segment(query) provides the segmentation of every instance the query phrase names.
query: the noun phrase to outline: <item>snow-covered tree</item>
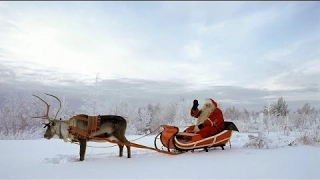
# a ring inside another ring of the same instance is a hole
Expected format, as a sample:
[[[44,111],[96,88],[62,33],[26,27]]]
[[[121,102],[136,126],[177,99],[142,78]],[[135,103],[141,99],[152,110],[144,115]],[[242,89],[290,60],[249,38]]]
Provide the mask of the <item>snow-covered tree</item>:
[[[162,118],[169,124],[174,125],[174,119],[176,112],[176,108],[177,108],[175,103],[167,103],[163,105],[162,112]]]
[[[191,106],[189,102],[186,102],[184,98],[182,98],[177,101],[179,102],[174,103],[176,108],[175,107],[175,111],[173,119],[173,124],[176,126],[180,127],[184,127],[189,126],[195,123],[195,119],[190,116],[190,110]]]
[[[5,95],[3,105],[0,110],[0,128],[1,134],[6,136],[12,139],[19,139],[34,138],[36,135],[38,138],[42,137],[44,129],[42,128],[42,124],[45,120],[37,118],[31,118],[34,116],[40,116],[44,115],[46,111],[46,107],[43,102],[28,93],[22,93],[12,92]],[[53,98],[47,96],[43,96],[43,99],[50,105],[49,117],[53,117],[57,111],[59,107],[58,102]],[[57,118],[62,117],[60,118],[66,119],[72,116],[74,112],[70,110],[67,106],[67,102],[64,97],[62,100],[62,107],[59,114]]]
[[[139,109],[138,107],[138,112],[139,118],[137,122],[138,123],[135,123],[136,126],[138,131],[143,134],[148,133],[151,129],[150,127],[152,119],[151,120],[152,116],[151,111],[146,107],[140,107]]]
[[[297,109],[297,113],[300,115],[307,115],[314,114],[316,113],[315,108],[311,107],[308,102],[307,104],[306,102],[303,107]]]
[[[30,94],[22,93],[10,93],[6,95],[5,95],[3,104],[4,104],[1,110],[0,126],[1,130],[5,132],[22,130],[22,131],[39,124],[41,122],[38,120],[30,118],[36,114],[44,113],[43,112],[45,111],[40,111],[45,107],[40,106],[40,104],[37,104],[36,99],[32,96]]]
[[[149,104],[148,107],[151,112],[151,122],[150,126],[151,130],[154,134],[157,133],[161,132],[162,129],[159,127],[164,124],[168,124],[172,122],[172,118],[168,118],[166,117],[170,117],[170,112],[171,112],[170,108],[167,108],[167,106],[159,103],[155,104],[157,105],[153,105]],[[168,113],[167,109],[168,111],[169,109],[169,115]]]
[[[240,118],[240,114],[241,114],[239,110],[234,106],[227,108],[224,110],[224,118],[227,120],[238,120]]]
[[[245,121],[250,121],[250,116],[251,118],[249,111],[245,108],[244,108],[242,113],[241,111],[240,118],[243,119]]]
[[[288,108],[288,104],[286,102],[283,98],[284,97],[280,97],[277,102],[271,105],[271,113],[274,115],[278,116],[282,116],[282,117],[287,115],[290,111]]]

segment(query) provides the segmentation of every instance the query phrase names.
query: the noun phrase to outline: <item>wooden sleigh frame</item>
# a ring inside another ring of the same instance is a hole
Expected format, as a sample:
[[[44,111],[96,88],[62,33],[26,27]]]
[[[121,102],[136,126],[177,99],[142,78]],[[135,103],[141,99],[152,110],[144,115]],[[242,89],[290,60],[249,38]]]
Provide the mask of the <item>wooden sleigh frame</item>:
[[[154,142],[155,148],[159,149],[157,146],[157,142],[159,138],[161,142],[164,147],[170,152],[177,151],[181,152],[193,150],[202,148],[206,150],[208,153],[208,148],[215,147],[221,147],[224,151],[224,146],[228,143],[232,135],[232,131],[239,131],[235,124],[234,123],[229,121],[225,121],[225,129],[216,135],[205,138],[202,138],[199,134],[183,132],[179,132],[179,128],[175,126],[167,125],[162,125],[163,129],[163,131],[156,136]],[[184,141],[184,139],[188,139],[190,141]]]

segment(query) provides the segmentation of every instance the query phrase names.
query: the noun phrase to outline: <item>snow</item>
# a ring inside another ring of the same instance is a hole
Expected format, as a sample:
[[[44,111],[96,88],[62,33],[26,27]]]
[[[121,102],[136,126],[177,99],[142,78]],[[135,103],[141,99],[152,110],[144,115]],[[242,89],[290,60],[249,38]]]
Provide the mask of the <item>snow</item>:
[[[102,179],[216,179],[271,179],[275,178],[280,179],[310,179],[308,178],[320,179],[320,173],[319,169],[320,159],[320,147],[302,145],[288,146],[289,143],[296,139],[293,132],[290,136],[280,135],[277,133],[269,133],[261,139],[266,139],[267,146],[260,148],[251,145],[255,135],[258,139],[258,134],[250,133],[242,133],[234,132],[231,141],[231,149],[228,143],[224,151],[220,148],[212,148],[207,152],[200,150],[193,152],[189,152],[177,155],[169,155],[150,150],[136,148],[132,146],[132,158],[128,159],[126,148],[124,148],[124,157],[118,157],[118,147],[113,144],[107,143],[88,142],[85,160],[81,162],[79,160],[79,146],[76,144],[66,143],[57,138],[49,140],[44,139],[28,140],[4,140],[0,141],[1,150],[0,159],[0,179]],[[131,135],[126,138],[136,143],[154,147],[154,140],[155,136],[151,135],[138,139],[141,136]]]

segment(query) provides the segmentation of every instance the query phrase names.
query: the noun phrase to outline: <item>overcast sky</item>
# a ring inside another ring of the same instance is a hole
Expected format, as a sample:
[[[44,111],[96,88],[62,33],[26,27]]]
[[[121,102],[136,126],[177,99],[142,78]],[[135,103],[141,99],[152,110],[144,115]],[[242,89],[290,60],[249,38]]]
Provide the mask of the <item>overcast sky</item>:
[[[257,107],[261,108],[268,100],[275,101],[281,96],[289,103],[300,106],[307,102],[319,107],[320,93],[320,2],[287,1],[283,2],[270,1],[246,2],[216,2],[171,2],[167,1],[139,2],[80,1],[68,2],[45,1],[41,2],[2,2],[0,4],[0,78],[1,92],[16,89],[40,93],[49,92],[75,98],[90,93],[97,74],[99,82],[99,91],[112,96],[147,102],[161,102],[181,97],[191,101],[195,99],[203,100],[207,97],[213,98],[225,106]]]

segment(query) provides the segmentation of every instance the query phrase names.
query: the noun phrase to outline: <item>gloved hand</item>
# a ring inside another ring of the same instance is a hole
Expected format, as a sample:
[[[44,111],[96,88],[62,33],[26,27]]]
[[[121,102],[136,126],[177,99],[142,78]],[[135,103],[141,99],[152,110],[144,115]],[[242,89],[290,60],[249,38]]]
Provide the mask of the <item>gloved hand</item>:
[[[194,100],[193,103],[192,110],[196,110],[197,109],[199,104],[198,105],[198,100]]]
[[[199,124],[198,127],[200,129],[204,128],[203,127],[203,123],[201,124]]]

